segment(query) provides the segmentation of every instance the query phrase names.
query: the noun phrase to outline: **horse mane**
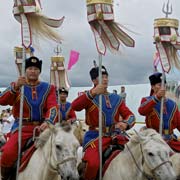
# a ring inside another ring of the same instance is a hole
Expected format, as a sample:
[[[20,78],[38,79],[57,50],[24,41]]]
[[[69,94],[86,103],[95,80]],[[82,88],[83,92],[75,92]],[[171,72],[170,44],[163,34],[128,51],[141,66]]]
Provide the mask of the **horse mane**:
[[[166,143],[163,139],[161,135],[155,130],[151,128],[148,128],[142,131],[142,132],[144,136],[149,136],[154,139],[156,139],[157,142],[158,140],[158,142],[166,144]]]
[[[70,132],[72,128],[71,127],[70,123],[65,121],[63,121],[60,123],[60,127],[66,132]],[[57,122],[57,124],[58,124],[58,123]]]
[[[152,136],[157,135],[157,133],[154,129],[150,128],[145,128],[147,129],[142,130],[139,134],[143,136]]]
[[[36,148],[43,147],[45,143],[46,143],[49,138],[52,131],[50,128],[47,128],[46,130],[42,132],[35,142],[35,144]]]
[[[52,133],[56,133],[57,128],[59,128],[59,127],[66,132],[70,132],[72,128],[71,129],[71,125],[67,122],[63,122],[59,124],[58,122],[55,126],[51,126],[51,127],[46,129],[46,130],[42,132],[35,142],[35,144],[36,148],[43,147],[44,145],[47,141]]]
[[[140,137],[144,139],[145,140],[150,140],[150,138],[155,140],[161,143],[166,144],[165,142],[159,133],[157,133],[157,131],[151,128],[146,128],[148,129],[145,129],[136,134],[131,137],[131,142],[134,143],[139,143],[140,139]]]

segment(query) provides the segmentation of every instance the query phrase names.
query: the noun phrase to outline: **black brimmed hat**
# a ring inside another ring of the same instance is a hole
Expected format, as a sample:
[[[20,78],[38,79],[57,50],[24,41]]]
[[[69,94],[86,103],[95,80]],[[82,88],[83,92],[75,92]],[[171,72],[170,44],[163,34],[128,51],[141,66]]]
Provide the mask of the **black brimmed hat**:
[[[64,93],[66,93],[68,96],[68,90],[63,87],[59,89],[59,94]]]
[[[99,75],[99,67],[94,67],[90,70],[89,74],[90,73],[91,80],[92,80],[96,79]],[[102,74],[104,74],[108,75],[108,73],[105,67],[103,65],[101,70]]]
[[[40,71],[41,73],[42,64],[42,60],[40,60],[36,57],[34,56],[32,56],[27,59],[26,60],[25,65],[25,69],[29,68],[27,67],[32,67],[33,66],[37,67]]]
[[[158,72],[155,73],[149,76],[150,84],[153,85],[158,84],[156,83],[161,83],[162,81],[162,73]]]

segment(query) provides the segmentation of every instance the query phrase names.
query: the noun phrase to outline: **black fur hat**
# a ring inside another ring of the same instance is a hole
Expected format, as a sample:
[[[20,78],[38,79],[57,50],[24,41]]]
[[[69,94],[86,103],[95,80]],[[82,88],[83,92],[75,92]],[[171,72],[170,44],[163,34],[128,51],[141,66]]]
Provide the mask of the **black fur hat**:
[[[90,70],[89,74],[90,73],[91,80],[92,80],[96,79],[99,75],[99,67],[94,67]],[[105,67],[103,65],[102,68],[102,74],[104,74],[108,75],[108,73]]]
[[[68,96],[68,90],[63,87],[59,89],[59,94],[64,93],[66,93]]]
[[[31,58],[26,59],[25,68],[26,69],[29,67],[34,66],[38,68],[39,68],[39,69],[41,73],[42,64],[42,60],[39,60],[37,57],[33,56],[29,57]]]
[[[162,73],[158,72],[155,73],[149,76],[150,84],[153,85],[158,84],[156,83],[161,83],[162,81]]]

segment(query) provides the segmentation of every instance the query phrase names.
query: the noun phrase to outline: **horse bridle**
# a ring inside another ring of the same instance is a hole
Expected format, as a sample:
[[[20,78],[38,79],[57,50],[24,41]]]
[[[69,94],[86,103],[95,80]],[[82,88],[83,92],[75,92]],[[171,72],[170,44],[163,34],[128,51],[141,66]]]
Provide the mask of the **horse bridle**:
[[[126,146],[131,155],[132,158],[137,168],[143,175],[147,180],[155,180],[154,176],[154,172],[163,165],[167,163],[170,163],[172,166],[172,162],[170,161],[165,161],[161,163],[154,168],[150,170],[152,172],[153,176],[150,175],[143,171],[139,166],[132,152],[126,143]],[[142,155],[142,166],[144,164],[145,160],[144,159],[144,155],[142,150],[142,146],[140,143],[140,147]]]
[[[59,167],[59,166],[69,161],[75,160],[77,159],[73,156],[70,156],[60,161],[57,161],[54,168],[53,162],[52,164],[51,162],[52,150],[52,134],[51,137],[51,143],[50,154],[49,158],[50,156],[49,161],[46,162],[49,162],[49,166],[51,170],[57,172],[60,176]]]

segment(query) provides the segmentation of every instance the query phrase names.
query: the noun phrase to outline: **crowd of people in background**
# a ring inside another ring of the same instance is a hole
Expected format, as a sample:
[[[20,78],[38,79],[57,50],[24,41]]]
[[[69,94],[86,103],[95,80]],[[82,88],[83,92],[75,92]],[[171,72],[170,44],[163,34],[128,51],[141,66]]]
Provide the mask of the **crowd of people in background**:
[[[6,108],[8,109],[3,109],[0,114],[0,122],[2,125],[2,131],[8,141],[9,138],[11,129],[15,119],[14,118],[12,113],[12,109],[10,108]]]
[[[126,104],[126,99],[127,93],[125,91],[125,86],[121,86],[121,87],[120,91],[119,96],[121,96],[121,97]],[[115,88],[113,91],[114,94],[118,94],[118,92]]]

